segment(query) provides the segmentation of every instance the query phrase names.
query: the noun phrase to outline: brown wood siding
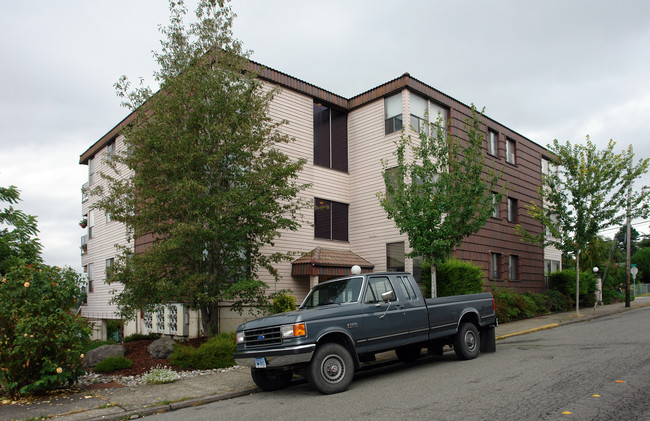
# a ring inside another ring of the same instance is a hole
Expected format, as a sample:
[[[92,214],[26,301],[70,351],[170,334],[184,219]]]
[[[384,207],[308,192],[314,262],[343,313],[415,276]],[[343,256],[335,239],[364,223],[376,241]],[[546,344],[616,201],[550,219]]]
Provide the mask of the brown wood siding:
[[[541,157],[545,149],[504,126],[482,117],[482,130],[485,136],[483,144],[486,172],[490,170],[503,173],[498,187],[506,186],[504,197],[500,204],[499,218],[491,217],[479,231],[465,239],[454,251],[453,255],[459,259],[473,262],[482,268],[488,280],[487,284],[494,286],[507,286],[519,291],[529,290],[535,292],[540,292],[545,288],[543,268],[544,250],[537,245],[523,242],[514,227],[518,224],[533,233],[541,233],[542,227],[527,214],[526,207],[529,203],[539,201],[538,189],[541,181]],[[453,134],[463,139],[467,139],[465,119],[471,114],[470,109],[457,102],[450,112]],[[501,280],[489,280],[490,253],[501,254]],[[488,128],[498,133],[498,156],[488,155]],[[518,280],[508,280],[509,258],[512,255],[519,256]],[[516,142],[516,157],[514,165],[507,162],[505,151],[506,138]],[[517,200],[517,222],[508,222],[507,205],[508,196]]]

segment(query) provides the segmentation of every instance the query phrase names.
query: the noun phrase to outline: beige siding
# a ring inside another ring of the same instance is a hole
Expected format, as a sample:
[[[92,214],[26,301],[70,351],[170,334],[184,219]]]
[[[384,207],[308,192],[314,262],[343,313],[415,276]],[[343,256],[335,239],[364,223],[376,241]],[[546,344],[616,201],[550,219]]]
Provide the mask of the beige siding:
[[[120,285],[109,285],[105,283],[106,275],[106,260],[112,258],[116,260],[119,252],[116,248],[116,244],[124,246],[128,245],[125,225],[115,221],[107,222],[105,213],[98,209],[94,209],[94,217],[93,238],[88,240],[88,252],[82,256],[82,267],[92,263],[93,269],[94,291],[88,293],[87,304],[82,307],[82,316],[97,319],[111,319],[118,318],[116,313],[117,309],[115,305],[109,303],[113,296],[113,291],[119,292],[124,288]],[[96,155],[94,184],[90,188],[100,185],[106,188],[107,182],[101,178],[100,173],[114,174],[105,161],[107,156],[105,147]],[[84,216],[89,214],[98,199],[90,194],[88,199],[82,206]],[[116,153],[125,149],[120,135],[116,141]]]
[[[376,193],[385,191],[383,172],[382,159],[386,160],[389,167],[395,164],[393,153],[395,149],[395,141],[402,135],[398,131],[385,136],[384,113],[384,100],[380,99],[353,111],[349,115],[348,123],[349,127],[350,169],[351,178],[350,187],[354,202],[350,207],[350,240],[353,251],[375,265],[375,271],[386,271],[386,244],[392,242],[407,241],[405,236],[401,235],[392,220],[388,220],[385,212],[379,203]],[[408,116],[406,91],[402,91],[403,116]]]

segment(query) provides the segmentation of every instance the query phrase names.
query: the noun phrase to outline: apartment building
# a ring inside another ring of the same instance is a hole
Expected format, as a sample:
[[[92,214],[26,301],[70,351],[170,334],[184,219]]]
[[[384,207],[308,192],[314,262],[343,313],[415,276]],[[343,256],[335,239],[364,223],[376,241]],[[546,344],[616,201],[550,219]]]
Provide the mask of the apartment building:
[[[357,264],[365,271],[405,270],[419,274],[419,263],[404,257],[409,250],[408,240],[387,217],[376,196],[377,192],[384,191],[382,160],[395,163],[394,148],[402,128],[415,134],[427,116],[442,115],[454,135],[465,137],[465,121],[472,113],[468,106],[406,74],[351,98],[345,98],[278,71],[252,63],[266,86],[280,88],[270,107],[271,118],[289,121],[280,129],[296,141],[280,147],[293,159],[306,158],[308,162],[301,173],[299,182],[312,184],[310,189],[301,192],[301,197],[315,204],[314,209],[304,209],[304,223],[298,231],[285,233],[275,242],[274,251],[297,251],[297,259],[276,265],[282,280],[277,283],[267,274],[261,273],[261,279],[270,285],[270,290],[291,289],[300,302],[313,285],[334,277],[348,274],[351,266]],[[483,117],[485,162],[487,167],[502,172],[507,188],[506,198],[495,205],[492,217],[480,231],[466,239],[453,253],[458,258],[471,261],[483,268],[487,285],[501,285],[538,292],[545,288],[545,270],[559,269],[560,252],[523,242],[513,229],[518,222],[532,232],[541,232],[542,226],[529,217],[523,206],[536,198],[545,164],[548,169],[548,152],[541,146],[488,117]],[[88,222],[87,233],[82,239],[82,264],[89,280],[87,304],[82,308],[82,315],[96,322],[99,338],[106,319],[117,318],[115,306],[109,303],[113,289],[119,292],[119,286],[104,284],[106,270],[117,256],[116,244],[138,250],[151,240],[145,237],[128,244],[125,228],[93,208],[93,197],[84,197],[82,211]],[[128,324],[128,332],[154,331],[193,336],[201,334],[197,315],[177,302],[162,314],[142,314]],[[104,182],[96,175],[106,169],[106,160],[123,146],[120,130],[133,118],[129,115],[81,155],[80,164],[87,165],[89,170],[88,187]],[[233,330],[243,319],[224,306],[221,316],[220,330]]]

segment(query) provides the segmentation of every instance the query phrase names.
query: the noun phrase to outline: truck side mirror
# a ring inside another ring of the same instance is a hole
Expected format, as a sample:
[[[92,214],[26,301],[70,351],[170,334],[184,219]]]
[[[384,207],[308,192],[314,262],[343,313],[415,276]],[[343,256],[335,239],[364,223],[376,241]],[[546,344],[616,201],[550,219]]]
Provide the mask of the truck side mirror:
[[[388,291],[381,294],[381,297],[384,302],[387,302],[396,300],[396,297],[394,291],[390,290],[392,291]]]

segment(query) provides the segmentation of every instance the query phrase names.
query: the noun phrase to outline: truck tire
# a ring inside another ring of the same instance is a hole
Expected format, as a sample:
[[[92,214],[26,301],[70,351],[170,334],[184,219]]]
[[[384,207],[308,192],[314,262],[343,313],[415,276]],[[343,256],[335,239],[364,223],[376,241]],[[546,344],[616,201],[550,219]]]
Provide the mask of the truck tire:
[[[346,390],[353,379],[354,373],[354,364],[353,359],[349,351],[343,346],[337,343],[325,343],[317,348],[314,354],[308,370],[308,378],[311,384],[320,392],[324,394],[329,394],[338,393]]]
[[[461,360],[468,360],[476,358],[478,356],[480,349],[480,340],[479,333],[475,325],[470,322],[465,322],[460,325],[460,327],[454,338],[454,350],[457,356]]]
[[[255,384],[263,391],[273,391],[282,389],[288,386],[292,380],[293,374],[293,370],[263,369],[251,368],[251,376]]]
[[[407,346],[399,347],[394,350],[399,361],[404,362],[413,362],[417,360],[420,356],[421,352],[421,345],[409,345]]]

